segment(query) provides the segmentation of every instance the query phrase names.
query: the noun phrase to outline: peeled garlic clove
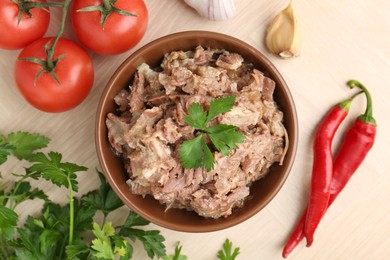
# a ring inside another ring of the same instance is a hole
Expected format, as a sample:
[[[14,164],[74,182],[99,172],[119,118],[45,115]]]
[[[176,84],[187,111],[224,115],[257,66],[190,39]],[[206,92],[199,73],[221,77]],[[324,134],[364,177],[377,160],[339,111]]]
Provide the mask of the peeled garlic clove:
[[[232,17],[236,14],[236,10],[234,2],[234,0],[184,0],[185,4],[186,3],[197,11],[200,15],[205,17],[209,19],[210,20],[226,20]]]
[[[265,41],[266,46],[270,52],[278,55],[283,58],[290,58],[299,55],[301,50],[302,40],[302,31],[294,14],[291,1],[290,0],[290,4],[283,10],[279,14],[274,17],[267,30]]]

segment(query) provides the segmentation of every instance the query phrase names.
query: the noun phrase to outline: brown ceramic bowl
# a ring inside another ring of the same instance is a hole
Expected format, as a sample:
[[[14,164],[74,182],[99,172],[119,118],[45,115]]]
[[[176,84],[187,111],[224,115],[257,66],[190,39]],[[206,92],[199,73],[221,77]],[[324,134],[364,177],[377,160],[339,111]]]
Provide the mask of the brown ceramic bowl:
[[[98,108],[96,126],[96,144],[99,161],[106,178],[113,189],[128,207],[144,218],[160,226],[178,231],[193,232],[206,232],[219,230],[233,226],[244,221],[256,214],[268,204],[282,187],[292,167],[296,152],[298,131],[296,109],[290,92],[285,82],[280,74],[267,58],[257,50],[244,42],[229,36],[213,32],[197,31],[190,31],[172,34],[153,41],[138,50],[125,60],[116,71],[108,83],[102,94]],[[177,209],[170,209],[165,212],[165,206],[149,196],[145,198],[131,193],[126,183],[127,177],[121,160],[110,149],[105,122],[107,114],[114,111],[116,107],[113,98],[121,89],[127,88],[130,84],[134,73],[139,65],[145,62],[150,65],[159,65],[165,53],[175,50],[190,50],[198,45],[214,48],[221,48],[241,54],[246,60],[252,62],[256,68],[264,72],[276,82],[274,98],[284,113],[285,125],[289,135],[290,143],[289,149],[282,166],[275,165],[266,177],[256,182],[251,186],[250,193],[251,198],[247,200],[242,208],[236,210],[228,218],[212,219],[201,217],[194,212]]]

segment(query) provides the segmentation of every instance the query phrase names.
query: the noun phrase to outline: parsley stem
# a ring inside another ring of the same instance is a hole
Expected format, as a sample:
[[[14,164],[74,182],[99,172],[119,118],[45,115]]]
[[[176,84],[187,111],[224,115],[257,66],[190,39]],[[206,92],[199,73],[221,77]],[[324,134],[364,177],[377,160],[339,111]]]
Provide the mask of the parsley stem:
[[[106,221],[107,215],[104,211],[103,214],[103,220],[102,227]]]
[[[74,202],[72,184],[69,176],[68,174],[67,179],[69,187],[69,192],[68,197],[70,210],[69,208],[69,217],[70,221],[69,228],[69,241],[68,245],[71,245],[73,241],[74,229]]]
[[[14,198],[21,184],[24,180],[28,178],[28,176],[24,175],[20,178],[21,179],[17,181],[13,190],[10,198],[10,204],[9,208],[13,210],[15,209],[18,204],[15,200]]]

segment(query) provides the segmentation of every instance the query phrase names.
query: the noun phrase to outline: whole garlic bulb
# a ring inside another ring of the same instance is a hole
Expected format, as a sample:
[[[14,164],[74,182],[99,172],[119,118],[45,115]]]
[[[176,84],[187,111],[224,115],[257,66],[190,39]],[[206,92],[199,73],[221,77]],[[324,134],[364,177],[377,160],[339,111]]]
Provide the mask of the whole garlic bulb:
[[[289,5],[283,10],[273,18],[267,30],[265,41],[266,46],[270,52],[278,55],[283,58],[290,58],[299,55],[301,50],[302,40],[302,31],[300,26],[297,20],[292,7],[292,2],[290,1]]]
[[[236,9],[235,7],[234,0],[184,0],[185,4],[186,3],[197,11],[200,15],[205,17],[209,19],[210,20],[226,20],[233,17],[236,13]]]

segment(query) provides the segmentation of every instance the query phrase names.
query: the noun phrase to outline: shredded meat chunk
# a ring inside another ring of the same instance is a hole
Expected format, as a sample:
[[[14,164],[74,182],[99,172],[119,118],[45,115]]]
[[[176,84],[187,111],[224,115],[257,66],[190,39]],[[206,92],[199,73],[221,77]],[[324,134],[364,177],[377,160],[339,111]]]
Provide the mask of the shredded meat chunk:
[[[144,74],[137,73],[134,84],[131,90],[129,97],[130,112],[142,111],[144,107],[144,89],[145,79],[143,75]]]
[[[243,61],[243,60],[242,56],[236,53],[232,53],[225,51],[219,57],[216,62],[216,65],[222,68],[233,70],[237,70],[241,65]]]
[[[165,55],[160,68],[155,70],[143,63],[135,74],[133,83],[128,89],[120,91],[114,99],[118,106],[117,114],[111,113],[107,115],[106,123],[108,131],[108,138],[114,151],[123,157],[124,166],[129,176],[127,183],[134,194],[153,197],[168,208],[180,208],[194,211],[201,216],[215,219],[229,216],[235,209],[243,206],[250,192],[250,184],[268,175],[270,166],[276,163],[281,164],[288,148],[288,137],[283,122],[283,114],[272,97],[276,86],[274,81],[245,61],[241,55],[224,50],[206,48],[199,46],[193,50],[169,52]],[[198,103],[207,111],[213,99],[232,95],[237,97],[231,110],[214,118],[209,124],[225,124],[237,126],[239,131],[245,136],[245,141],[241,143],[226,156],[215,150],[212,151],[215,163],[213,170],[207,172],[204,168],[190,169],[183,169],[177,152],[184,141],[194,138],[196,131],[185,123],[185,117],[191,104]]]

